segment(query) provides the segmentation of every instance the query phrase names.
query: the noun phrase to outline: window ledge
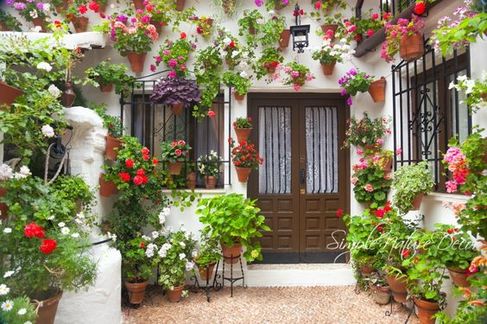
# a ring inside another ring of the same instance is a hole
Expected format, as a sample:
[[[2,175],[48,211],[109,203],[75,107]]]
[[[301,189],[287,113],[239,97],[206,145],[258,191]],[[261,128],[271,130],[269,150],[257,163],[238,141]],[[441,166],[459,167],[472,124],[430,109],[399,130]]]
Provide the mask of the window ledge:
[[[446,202],[459,202],[464,203],[471,197],[466,195],[457,194],[439,193],[435,192],[429,194],[424,198],[431,201]]]

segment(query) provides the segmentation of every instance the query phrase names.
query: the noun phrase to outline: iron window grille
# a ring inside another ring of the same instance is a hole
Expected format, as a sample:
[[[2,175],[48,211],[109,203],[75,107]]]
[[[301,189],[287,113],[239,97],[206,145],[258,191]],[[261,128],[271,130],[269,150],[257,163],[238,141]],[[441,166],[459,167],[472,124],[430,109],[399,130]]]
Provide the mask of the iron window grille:
[[[455,81],[460,74],[470,77],[470,52],[468,46],[463,52],[455,51],[447,58],[441,56],[425,41],[425,54],[420,58],[411,62],[403,61],[392,67],[393,111],[394,150],[401,149],[401,153],[396,156],[395,167],[418,162],[424,160],[428,162],[436,184],[436,191],[444,192],[446,178],[445,174],[447,171],[441,162],[443,155],[447,149],[449,139],[455,136],[462,142],[472,131],[472,123],[468,108],[458,92],[454,89],[449,89],[450,82]]]
[[[155,156],[160,156],[162,142],[184,139],[191,147],[190,156],[184,164],[182,175],[174,177],[176,187],[185,187],[186,177],[193,167],[197,175],[197,187],[204,187],[204,178],[198,173],[198,157],[208,154],[214,150],[220,158],[218,162],[220,170],[217,186],[221,188],[227,185],[231,185],[231,151],[226,143],[226,139],[231,133],[231,87],[225,88],[215,99],[211,108],[216,113],[215,117],[208,117],[198,120],[192,116],[192,108],[186,108],[179,116],[173,113],[170,106],[153,103],[150,99],[154,86],[160,78],[165,76],[166,70],[138,78],[134,81],[128,94],[122,94],[120,101],[120,114],[124,133],[138,138],[142,144],[150,149]],[[228,126],[226,132],[224,126]]]

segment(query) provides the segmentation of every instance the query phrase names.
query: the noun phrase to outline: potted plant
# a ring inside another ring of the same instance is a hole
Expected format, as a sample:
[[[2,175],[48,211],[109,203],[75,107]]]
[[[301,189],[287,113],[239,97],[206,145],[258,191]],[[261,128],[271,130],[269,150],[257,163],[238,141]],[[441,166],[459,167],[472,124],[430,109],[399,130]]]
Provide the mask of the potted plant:
[[[122,146],[122,142],[121,138],[123,134],[123,126],[120,117],[107,114],[105,106],[96,106],[93,108],[103,120],[103,125],[108,131],[106,138],[105,136],[106,141],[105,154],[105,159],[113,161],[117,159],[117,153],[121,146]]]
[[[386,81],[384,77],[381,77],[381,78],[370,83],[368,91],[372,98],[375,103],[379,102],[383,102],[385,101]]]
[[[229,140],[232,156],[232,161],[236,169],[238,178],[241,183],[247,183],[251,170],[259,168],[257,167],[263,163],[263,159],[256,150],[255,145],[245,141],[240,142],[236,147],[234,141],[231,137]]]
[[[233,87],[235,92],[234,93],[236,100],[241,101],[243,100],[249,89],[252,85],[251,79],[245,71],[238,72],[234,71],[227,71],[223,73],[222,80],[224,84],[230,87]]]
[[[110,32],[111,38],[115,43],[113,48],[117,49],[122,56],[127,56],[131,66],[132,72],[139,73],[144,70],[144,64],[147,52],[151,50],[152,43],[156,41],[159,36],[154,25],[150,24],[142,13],[137,13],[133,18],[122,14],[111,20],[110,26],[111,30]]]
[[[201,280],[209,282],[214,270],[216,264],[221,258],[221,249],[219,245],[219,241],[217,239],[208,237],[208,234],[204,234],[201,239],[199,248],[195,257],[195,262],[198,268]]]
[[[211,238],[220,241],[222,248],[222,252],[225,262],[230,263],[237,263],[241,254],[242,246],[246,248],[244,254],[244,256],[248,262],[262,259],[260,244],[257,239],[262,237],[262,231],[270,231],[270,229],[265,223],[265,217],[259,214],[260,209],[255,206],[255,201],[245,198],[241,195],[233,193],[232,194],[220,195],[210,198],[201,199],[198,204],[197,213],[201,222],[205,225],[201,232]]]
[[[422,56],[424,52],[424,43],[421,31],[424,27],[424,21],[419,17],[413,14],[411,20],[399,18],[396,25],[390,23],[386,23],[386,40],[383,44],[381,50],[381,57],[388,62],[392,61],[395,54],[400,53],[401,58],[407,61],[411,61]]]
[[[180,175],[183,164],[187,159],[189,155],[189,151],[192,148],[183,140],[175,140],[171,142],[167,141],[162,143],[161,150],[161,160],[168,163],[169,171],[169,175]]]
[[[262,15],[259,10],[255,9],[251,10],[247,9],[244,10],[242,18],[238,19],[239,33],[240,36],[245,36],[248,42],[253,42],[255,36],[260,30],[262,24],[264,23],[264,19]]]
[[[21,16],[27,21],[33,23],[34,27],[38,27],[41,31],[45,32],[47,29],[47,24],[46,22],[47,18],[50,18],[50,6],[42,1],[22,2],[13,2],[9,3],[18,13]]]
[[[234,121],[233,126],[234,130],[237,136],[237,139],[239,143],[241,143],[248,140],[248,138],[253,128],[252,123],[252,121],[251,117],[239,117]]]
[[[299,91],[304,84],[308,81],[310,81],[315,78],[311,72],[310,72],[309,68],[304,65],[300,64],[296,62],[290,62],[284,66],[283,70],[287,77],[283,81],[283,85],[293,85],[294,91]]]
[[[390,123],[389,119],[384,117],[380,118],[371,119],[366,112],[364,113],[362,118],[358,119],[354,116],[349,120],[346,132],[346,138],[344,143],[345,147],[349,147],[351,145],[359,147],[368,154],[378,150],[383,145],[385,135],[390,133],[391,131],[389,127]]]
[[[393,203],[400,212],[404,214],[411,210],[416,210],[420,208],[423,196],[431,191],[434,185],[434,182],[426,161],[423,161],[416,164],[406,165],[402,166],[395,172],[392,184],[394,191]]]
[[[161,286],[166,289],[167,297],[170,302],[179,302],[183,293],[185,281],[185,273],[192,270],[195,264],[191,261],[196,242],[195,242],[193,238],[184,231],[180,230],[180,231],[170,233],[165,244],[162,245],[158,252],[158,265],[160,274],[158,281]]]
[[[0,31],[21,31],[21,25],[19,21],[12,15],[4,10],[0,9]]]
[[[183,77],[187,75],[188,71],[187,67],[187,63],[189,59],[191,54],[195,49],[196,45],[187,39],[186,33],[182,32],[180,36],[176,41],[172,41],[167,39],[161,46],[159,50],[159,55],[156,59],[156,64],[164,63],[168,69],[170,69],[172,73],[169,74],[169,77]]]
[[[260,79],[267,74],[274,74],[278,66],[283,62],[284,58],[278,49],[269,47],[263,50],[261,55],[254,66],[254,70],[256,73],[257,79],[261,80]]]
[[[323,72],[325,76],[333,74],[333,70],[337,62],[341,63],[345,60],[350,60],[354,52],[354,50],[345,42],[341,42],[341,40],[339,44],[332,44],[330,37],[323,40],[323,44],[319,50],[313,52],[312,57],[315,60],[319,61],[321,64]]]
[[[146,288],[148,284],[148,280],[152,274],[154,267],[154,261],[146,255],[146,250],[148,243],[143,237],[136,237],[126,242],[120,242],[116,244],[122,255],[122,267],[125,287],[128,291],[130,305],[138,305],[143,302]]]
[[[128,89],[135,79],[132,77],[127,75],[128,70],[125,64],[113,64],[108,61],[110,60],[105,60],[93,67],[88,68],[85,72],[87,78],[91,81],[94,86],[99,86],[102,92],[112,92],[114,85],[116,94],[121,94],[124,90]]]
[[[177,77],[172,78],[168,77],[166,78],[161,78],[154,87],[150,100],[155,103],[161,104],[170,105],[173,112],[176,116],[180,115],[185,107],[192,107],[200,102],[201,98],[201,94],[196,81]]]
[[[208,189],[215,189],[217,182],[217,180],[220,174],[220,170],[222,158],[218,156],[217,152],[211,150],[209,154],[203,155],[198,158],[198,172],[204,177],[207,190]]]
[[[352,68],[342,77],[337,81],[342,89],[341,94],[343,96],[348,96],[347,105],[352,106],[352,96],[354,96],[360,92],[367,92],[372,81],[372,77],[367,74],[356,69]]]

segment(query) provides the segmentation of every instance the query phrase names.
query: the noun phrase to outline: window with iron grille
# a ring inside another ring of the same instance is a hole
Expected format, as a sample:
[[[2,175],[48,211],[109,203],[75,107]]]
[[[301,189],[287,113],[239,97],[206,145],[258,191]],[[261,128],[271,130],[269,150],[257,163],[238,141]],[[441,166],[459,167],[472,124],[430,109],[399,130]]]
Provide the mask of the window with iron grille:
[[[220,157],[218,162],[220,171],[218,178],[217,186],[221,187],[231,183],[230,170],[229,164],[230,160],[229,152],[225,150],[226,139],[225,134],[225,125],[230,125],[231,116],[230,102],[225,102],[223,92],[214,100],[211,110],[215,112],[215,117],[207,117],[201,120],[194,119],[190,108],[186,108],[181,114],[177,115],[172,111],[170,106],[153,103],[150,99],[152,88],[158,80],[148,80],[140,79],[135,82],[129,95],[122,98],[121,103],[121,114],[126,134],[137,137],[143,145],[147,147],[157,156],[161,156],[161,144],[166,141],[185,140],[192,148],[190,156],[184,166],[182,174],[174,178],[177,187],[185,187],[186,181],[186,175],[190,172],[195,171],[197,175],[197,187],[204,187],[204,178],[198,174],[198,157],[215,152]],[[230,126],[229,127],[226,134],[230,134]],[[224,123],[227,118],[227,124]]]
[[[394,151],[399,149],[403,152],[396,156],[395,168],[402,165],[414,163],[424,160],[428,162],[436,184],[436,191],[445,192],[445,175],[446,171],[441,162],[443,155],[446,151],[449,139],[455,136],[462,142],[472,131],[471,118],[463,97],[454,89],[449,89],[449,84],[461,75],[470,76],[470,58],[469,47],[462,52],[456,51],[448,57],[442,57],[426,42],[424,56],[414,61],[408,62],[404,61],[392,66],[394,147]]]

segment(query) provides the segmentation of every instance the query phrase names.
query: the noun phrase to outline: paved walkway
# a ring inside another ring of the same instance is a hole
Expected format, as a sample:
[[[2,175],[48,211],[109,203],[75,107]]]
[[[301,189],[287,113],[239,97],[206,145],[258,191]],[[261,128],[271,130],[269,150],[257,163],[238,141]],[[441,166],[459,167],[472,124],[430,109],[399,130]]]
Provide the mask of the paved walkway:
[[[201,324],[212,323],[277,323],[281,324],[292,323],[349,324],[354,323],[361,324],[404,323],[407,316],[406,310],[394,304],[394,313],[389,318],[383,314],[390,306],[380,306],[374,303],[371,296],[366,293],[355,294],[353,286],[342,287],[301,287],[279,288],[236,288],[234,298],[230,298],[230,290],[226,288],[218,292],[212,292],[211,302],[207,303],[204,293],[191,293],[189,297],[176,304],[169,303],[158,289],[152,288],[149,292],[143,305],[137,309],[129,308],[124,308],[124,323],[128,324],[165,323],[196,323]],[[419,323],[413,315],[410,323]]]

